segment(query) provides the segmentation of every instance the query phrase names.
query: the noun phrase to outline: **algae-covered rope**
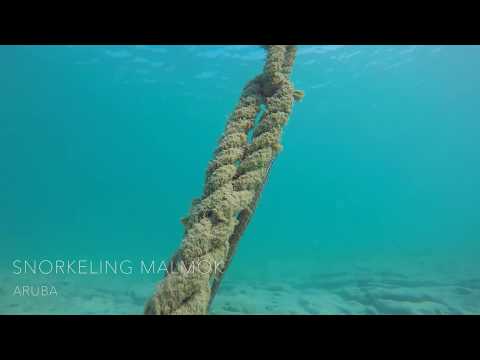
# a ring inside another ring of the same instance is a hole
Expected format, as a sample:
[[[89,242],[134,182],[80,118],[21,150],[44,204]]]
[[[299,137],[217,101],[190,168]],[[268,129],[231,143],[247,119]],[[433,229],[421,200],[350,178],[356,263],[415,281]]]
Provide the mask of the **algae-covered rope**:
[[[262,191],[264,186],[268,179],[273,162],[272,161],[267,171],[264,181],[256,192],[255,196],[250,205],[239,214],[239,222],[234,231],[234,232],[229,240],[229,250],[226,261],[224,265],[220,274],[214,279],[211,290],[211,294],[208,308],[210,309],[218,289],[219,288],[225,272],[229,267],[237,248],[239,241],[249,224],[251,219],[254,214]]]
[[[268,165],[263,181],[256,191],[256,193],[250,205],[239,214],[239,223],[236,227],[234,232],[229,240],[229,252],[221,273],[214,279],[211,292],[209,307],[210,308],[213,302],[214,298],[223,278],[223,275],[228,268],[234,255],[239,241],[250,222],[251,218],[254,214],[262,191],[268,179],[274,160],[273,158]],[[290,76],[295,58],[296,52],[296,46],[289,46],[286,48],[282,70],[283,74],[288,78]],[[304,93],[300,91],[295,91],[293,96],[297,101],[302,99]]]
[[[226,128],[207,170],[204,192],[201,198],[193,201],[189,216],[183,220],[185,228],[185,234],[180,248],[171,260],[172,268],[159,285],[156,292],[147,304],[145,310],[145,314],[206,314],[221,277],[215,264],[219,264],[220,269],[224,271],[230,262],[238,240],[246,227],[255,207],[273,160],[281,149],[280,140],[282,130],[290,114],[293,101],[301,98],[302,93],[294,90],[288,77],[295,57],[295,46],[272,45],[266,46],[267,58],[263,73],[247,84],[241,96],[239,103],[227,122]],[[266,104],[266,110],[255,129],[255,119],[260,110],[260,104]],[[249,145],[246,137],[253,128],[253,140]],[[201,268],[203,263],[207,268]]]

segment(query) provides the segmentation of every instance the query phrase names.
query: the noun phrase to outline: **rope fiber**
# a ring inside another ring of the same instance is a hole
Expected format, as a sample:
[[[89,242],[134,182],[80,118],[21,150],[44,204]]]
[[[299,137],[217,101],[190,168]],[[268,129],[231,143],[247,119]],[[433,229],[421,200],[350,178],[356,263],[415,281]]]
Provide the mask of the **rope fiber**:
[[[295,90],[289,78],[291,73],[296,53],[296,45],[266,45],[267,56],[263,72],[248,83],[243,89],[239,102],[227,122],[226,127],[207,169],[203,193],[201,198],[193,200],[189,215],[181,221],[185,228],[184,237],[180,247],[170,261],[169,271],[145,306],[145,314],[158,315],[197,314],[207,314],[222,280],[223,275],[230,264],[240,239],[246,228],[254,212],[262,190],[268,178],[274,160],[282,148],[280,141],[283,129],[291,113],[293,102],[303,99],[303,91]],[[256,126],[255,121],[263,104],[266,108]],[[252,132],[252,140],[248,143],[248,136]]]

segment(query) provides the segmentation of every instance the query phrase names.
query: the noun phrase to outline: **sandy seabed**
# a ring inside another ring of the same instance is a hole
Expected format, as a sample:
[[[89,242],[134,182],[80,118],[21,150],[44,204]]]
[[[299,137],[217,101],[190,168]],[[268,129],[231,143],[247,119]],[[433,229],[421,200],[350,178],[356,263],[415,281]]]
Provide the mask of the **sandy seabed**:
[[[342,268],[337,271],[322,271],[314,274],[301,276],[291,276],[283,281],[265,280],[235,280],[225,279],[212,307],[211,314],[229,314],[233,315],[248,314],[480,314],[480,275],[472,270],[455,273],[436,269],[401,272],[393,270],[387,266],[383,268],[357,264],[348,269]],[[0,279],[0,314],[142,314],[145,301],[152,294],[155,284],[154,279],[125,277],[121,278],[57,278],[53,279],[31,278],[20,278],[10,275],[2,275]],[[35,296],[14,294],[16,286],[32,286]],[[36,290],[43,285],[48,295],[43,295]],[[56,294],[51,292],[54,286]]]

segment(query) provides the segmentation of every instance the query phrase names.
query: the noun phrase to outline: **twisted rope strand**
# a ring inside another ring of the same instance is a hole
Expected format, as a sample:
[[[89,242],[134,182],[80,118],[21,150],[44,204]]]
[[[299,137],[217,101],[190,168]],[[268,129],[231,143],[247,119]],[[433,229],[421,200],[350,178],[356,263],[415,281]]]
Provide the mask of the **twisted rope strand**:
[[[284,49],[272,49],[265,68],[265,74],[276,81],[278,87],[275,92],[270,98],[266,98],[267,110],[262,119],[258,128],[255,132],[252,143],[248,147],[247,154],[255,152],[257,150],[270,146],[273,151],[270,158],[266,160],[265,171],[256,189],[255,195],[248,208],[242,211],[239,216],[239,223],[236,227],[234,232],[229,240],[230,246],[226,261],[219,276],[214,281],[212,287],[209,307],[210,307],[222,280],[224,274],[231,262],[239,241],[247,227],[255,211],[262,191],[267,181],[277,153],[281,150],[280,139],[283,126],[290,115],[291,109],[292,97],[297,101],[302,99],[295,96],[295,94],[304,94],[300,91],[292,91],[293,87],[288,78],[290,76],[296,53],[296,46],[288,46]],[[283,57],[283,63],[272,66],[269,61],[279,62],[282,55]],[[274,114],[285,109],[283,116]],[[290,107],[286,107],[278,106],[278,104],[290,104]],[[283,73],[283,76],[278,73]]]
[[[185,227],[185,234],[180,248],[171,260],[173,271],[168,273],[158,287],[157,291],[147,304],[145,310],[145,314],[206,314],[221,279],[211,266],[205,271],[190,271],[203,262],[219,264],[223,272],[230,262],[238,240],[249,221],[269,172],[273,160],[281,148],[280,141],[281,133],[291,111],[294,94],[293,86],[288,79],[293,62],[295,47],[281,45],[267,46],[268,54],[263,74],[248,83],[242,94],[238,105],[230,117],[213,159],[207,169],[204,191],[202,198],[193,201],[189,216],[182,220]],[[248,133],[254,126],[255,119],[263,102],[267,108],[258,126],[254,129],[252,144],[247,144]]]

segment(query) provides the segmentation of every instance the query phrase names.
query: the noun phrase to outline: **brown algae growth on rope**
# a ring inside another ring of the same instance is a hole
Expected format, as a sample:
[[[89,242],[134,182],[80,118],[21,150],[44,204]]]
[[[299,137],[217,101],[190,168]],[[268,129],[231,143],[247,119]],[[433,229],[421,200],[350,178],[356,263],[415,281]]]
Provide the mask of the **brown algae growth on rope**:
[[[225,271],[230,263],[239,240],[247,226],[256,206],[274,160],[281,149],[280,141],[283,129],[291,113],[293,102],[303,99],[303,91],[295,90],[289,78],[291,73],[296,53],[296,45],[269,45],[263,46],[267,52],[263,73],[251,80],[244,88],[238,104],[228,120],[226,127],[207,169],[202,198],[193,200],[189,215],[182,220],[185,228],[185,233],[180,247],[170,262],[169,271],[159,285],[155,293],[146,304],[145,314],[160,315],[207,314]],[[266,108],[256,125],[256,118],[260,114],[262,105]],[[252,133],[252,141],[247,140]]]

